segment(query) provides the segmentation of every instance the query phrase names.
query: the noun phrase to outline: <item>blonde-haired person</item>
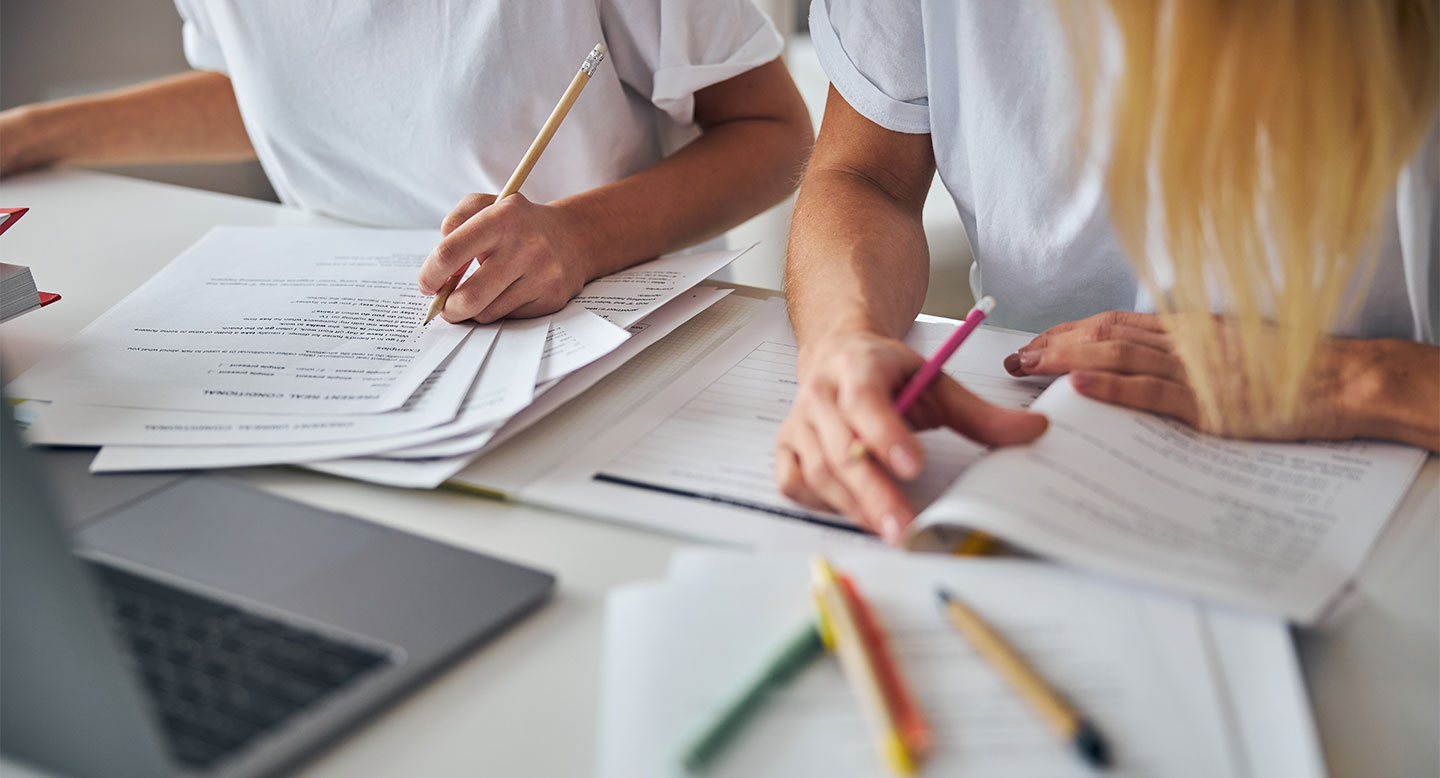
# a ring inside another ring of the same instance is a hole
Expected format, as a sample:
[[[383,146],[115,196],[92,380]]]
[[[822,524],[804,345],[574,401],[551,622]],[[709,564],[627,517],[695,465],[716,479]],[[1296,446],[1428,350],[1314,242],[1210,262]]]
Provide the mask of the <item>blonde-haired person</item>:
[[[362,224],[395,227],[443,227],[446,237],[426,261],[419,284],[428,292],[478,254],[486,265],[449,297],[443,316],[450,320],[535,316],[558,310],[590,279],[714,237],[787,196],[814,137],[807,112],[780,56],[784,40],[750,0],[483,0],[436,4],[373,0],[319,5],[288,0],[177,0],[190,72],[105,94],[0,112],[0,176],[54,164],[111,164],[258,159],[283,202]],[[518,195],[491,207],[498,193],[591,48],[605,42],[609,53]]]
[[[832,86],[820,134],[798,198],[787,262],[787,293],[800,350],[798,399],[777,440],[777,478],[788,497],[850,515],[893,541],[914,516],[896,484],[920,473],[924,456],[911,428],[943,425],[985,444],[1021,443],[1044,433],[1043,417],[986,405],[952,380],[939,381],[904,420],[890,411],[890,399],[924,360],[899,341],[924,299],[928,260],[920,210],[937,169],[972,237],[974,292],[1003,300],[993,324],[1044,333],[1004,362],[1014,375],[1069,375],[1077,390],[1091,397],[1178,417],[1211,433],[1275,439],[1374,437],[1440,450],[1440,228],[1440,138],[1436,130],[1437,0],[1111,0],[1019,0],[1005,3],[911,0],[879,6],[857,0],[813,0],[810,27]],[[876,456],[852,463],[846,453],[857,435]]]

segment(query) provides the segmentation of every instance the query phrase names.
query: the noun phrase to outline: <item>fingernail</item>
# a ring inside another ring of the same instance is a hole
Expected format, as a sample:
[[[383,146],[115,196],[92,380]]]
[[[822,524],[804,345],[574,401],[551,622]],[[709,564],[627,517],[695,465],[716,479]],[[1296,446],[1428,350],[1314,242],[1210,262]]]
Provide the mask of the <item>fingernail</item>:
[[[881,520],[882,534],[883,538],[888,544],[896,546],[900,545],[903,538],[902,528],[897,518],[892,514],[888,514]]]
[[[1013,353],[1005,357],[1002,364],[1007,371],[1013,375],[1019,373],[1020,369],[1020,361],[1018,353]]]
[[[1088,371],[1075,371],[1070,374],[1071,385],[1078,389],[1082,388],[1090,384],[1092,380],[1093,374]]]
[[[1018,352],[1020,364],[1022,368],[1027,370],[1035,368],[1040,362],[1041,356],[1038,351],[1022,351]]]
[[[916,458],[900,444],[895,444],[890,451],[890,459],[895,468],[898,475],[905,479],[911,479],[919,475],[920,465]]]

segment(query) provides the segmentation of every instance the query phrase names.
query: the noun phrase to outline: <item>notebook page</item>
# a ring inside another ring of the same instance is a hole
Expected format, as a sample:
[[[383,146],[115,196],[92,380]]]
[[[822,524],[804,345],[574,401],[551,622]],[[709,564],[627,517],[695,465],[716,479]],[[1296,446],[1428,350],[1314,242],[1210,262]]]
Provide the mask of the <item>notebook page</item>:
[[[1202,435],[1177,422],[1084,398],[1062,379],[1033,406],[1051,418],[1051,428],[1034,444],[996,452],[971,470],[919,518],[918,527],[957,524],[989,531],[1032,551],[1086,567],[1305,622],[1313,621],[1356,571],[1427,456],[1424,451],[1396,444],[1362,441],[1342,443],[1271,443],[1225,440]]]
[[[757,321],[571,459],[532,489],[534,500],[588,513],[610,511],[610,517],[713,540],[747,543],[770,542],[744,528],[754,520],[793,519],[829,527],[853,529],[854,523],[837,515],[812,511],[783,497],[775,482],[773,454],[775,440],[796,392],[794,337],[782,316]],[[1002,358],[1027,342],[1031,336],[980,327],[946,365],[946,371],[989,402],[1022,408],[1042,392],[1043,382],[1014,380],[1003,370]],[[913,504],[921,507],[936,498],[984,449],[948,430],[934,430],[919,435],[927,451],[927,466],[921,477],[906,487]],[[916,322],[905,342],[922,354],[933,353],[954,329],[954,323]]]
[[[1326,769],[1297,654],[1288,626],[1283,620],[1212,605],[1202,605],[1200,632],[1216,683],[1221,712],[1237,763],[1245,766],[1236,772],[1254,778],[1283,775],[1289,778],[1325,778]],[[679,549],[672,557],[667,575],[669,581],[701,583],[718,578],[743,579],[772,574],[777,554],[753,554],[698,548]],[[923,562],[927,564],[989,565],[1014,563],[997,559],[968,559],[957,562]],[[842,553],[831,558],[844,569],[856,556]]]
[[[1004,682],[942,618],[933,589],[940,583],[962,595],[1098,725],[1110,742],[1117,765],[1108,776],[1236,777],[1236,753],[1219,705],[1212,667],[1201,647],[1199,611],[1190,602],[1140,594],[1034,563],[984,561],[964,562],[888,554],[838,557],[837,566],[853,575],[889,631],[898,658],[935,733],[936,747],[922,775],[951,777],[1091,776],[1095,773],[1062,744]],[[743,576],[677,576],[668,581],[623,588],[609,599],[602,663],[597,775],[603,778],[652,778],[680,775],[674,758],[680,744],[799,621],[813,616],[805,554],[770,554],[745,567]],[[858,707],[836,661],[823,658],[776,692],[706,773],[715,776],[868,776],[884,774]]]

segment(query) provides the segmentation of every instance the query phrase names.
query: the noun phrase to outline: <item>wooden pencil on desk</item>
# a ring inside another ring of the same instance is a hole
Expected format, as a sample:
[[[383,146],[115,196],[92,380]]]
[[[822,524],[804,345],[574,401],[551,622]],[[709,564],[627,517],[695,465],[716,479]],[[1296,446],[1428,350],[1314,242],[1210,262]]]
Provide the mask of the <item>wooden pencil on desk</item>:
[[[1110,766],[1109,747],[1100,732],[1058,692],[992,627],[973,610],[944,588],[936,590],[949,620],[983,658],[1000,672],[1022,697],[1051,727],[1072,744],[1081,757],[1094,767],[1103,768]]]
[[[518,192],[553,136],[606,54],[606,47],[602,43],[595,46],[581,65],[575,76],[496,199],[496,203]],[[463,275],[463,267],[441,287],[432,299],[423,324],[428,324],[443,310],[450,294],[454,291]]]

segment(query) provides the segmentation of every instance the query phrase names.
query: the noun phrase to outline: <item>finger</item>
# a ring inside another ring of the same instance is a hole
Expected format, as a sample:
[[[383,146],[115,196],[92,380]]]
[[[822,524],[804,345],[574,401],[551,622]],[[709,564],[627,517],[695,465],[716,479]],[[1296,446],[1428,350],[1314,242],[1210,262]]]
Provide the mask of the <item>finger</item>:
[[[932,387],[930,391],[939,410],[940,423],[979,443],[995,446],[1010,445],[1027,442],[1040,436],[1048,426],[1045,416],[1025,411],[1002,408],[981,400],[949,376],[942,376]]]
[[[809,490],[817,496],[826,508],[860,521],[867,529],[871,529],[859,511],[854,497],[833,472],[813,426],[807,423],[800,425],[790,442],[796,453],[804,481]]]
[[[518,280],[520,271],[502,257],[493,257],[482,264],[449,295],[442,313],[445,320],[452,323],[468,320],[480,313]]]
[[[1068,322],[1051,329],[1046,333],[1065,331],[1090,327],[1126,327],[1156,332],[1165,332],[1165,326],[1157,314],[1113,310],[1104,312],[1076,321]]]
[[[1110,340],[1096,343],[1089,342],[1060,344],[1041,350],[1019,353],[1020,369],[1023,375],[1059,375],[1082,369],[1101,370],[1129,375],[1151,375],[1173,381],[1182,381],[1184,373],[1183,365],[1178,356],[1171,352],[1128,340]]]
[[[1082,370],[1071,374],[1071,385],[1082,395],[1113,404],[1174,417],[1194,426],[1199,422],[1198,406],[1193,391],[1186,385],[1157,377],[1124,375],[1104,371]]]
[[[1071,330],[1056,334],[1042,334],[1004,359],[1003,364],[1007,371],[1018,377],[1041,374],[1037,369],[1044,353],[1053,349],[1084,344],[1094,344],[1118,341],[1134,343],[1168,353],[1173,351],[1173,342],[1168,333],[1117,325],[1098,325],[1088,328]]]
[[[903,531],[912,520],[913,516],[907,501],[896,484],[870,456],[854,460],[849,453],[855,434],[835,405],[826,405],[813,408],[811,412],[812,425],[832,472],[852,498],[862,523],[878,533],[894,546],[903,543]]]
[[[555,313],[564,308],[571,298],[555,299],[550,299],[542,295],[539,297],[535,297],[530,301],[518,306],[505,315],[509,318],[517,319],[534,318]]]
[[[434,294],[449,278],[467,267],[473,258],[485,263],[488,257],[498,249],[507,234],[503,224],[511,218],[498,208],[487,208],[466,221],[440,241],[423,263],[419,276],[420,290],[425,294]]]
[[[483,324],[488,324],[514,314],[518,309],[536,300],[538,295],[527,277],[522,276],[511,284],[498,296],[472,318]]]
[[[476,214],[493,203],[496,198],[495,194],[473,193],[462,199],[443,219],[441,227],[443,236],[447,236],[462,224]]]
[[[837,405],[861,442],[891,473],[902,480],[912,480],[920,475],[924,466],[924,450],[907,424],[894,410],[891,399],[877,386],[869,384],[842,388],[836,399]]]
[[[1055,346],[1074,343],[1096,343],[1114,340],[1127,340],[1147,345],[1155,348],[1168,350],[1172,348],[1173,342],[1168,332],[1163,330],[1159,331],[1138,327],[1105,323],[1069,329],[1062,332],[1047,332],[1037,336],[1015,353],[1022,354],[1028,351],[1037,350]]]
[[[784,496],[794,501],[815,509],[827,511],[832,510],[805,482],[797,454],[791,446],[783,442],[778,443],[775,456],[777,481]]]

